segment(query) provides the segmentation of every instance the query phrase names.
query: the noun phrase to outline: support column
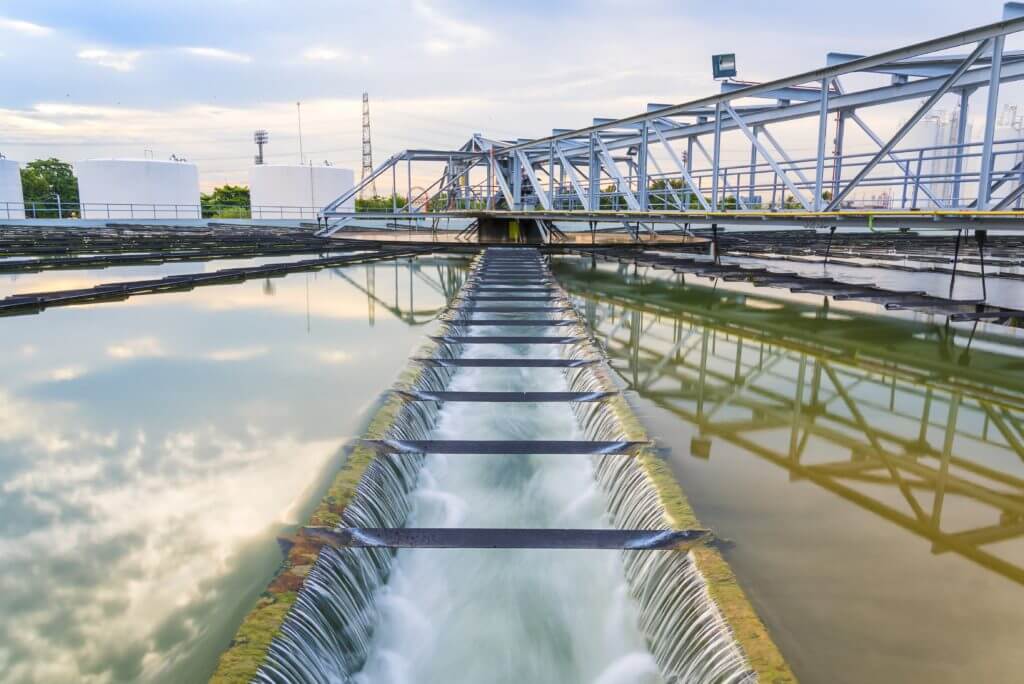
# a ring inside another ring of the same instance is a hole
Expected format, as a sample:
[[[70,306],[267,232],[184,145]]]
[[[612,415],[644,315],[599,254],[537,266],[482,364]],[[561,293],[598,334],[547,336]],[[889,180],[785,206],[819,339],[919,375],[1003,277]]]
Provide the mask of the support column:
[[[756,188],[757,144],[751,140],[750,161],[748,179],[748,203],[752,202]],[[756,139],[761,128],[755,125],[752,129],[752,136]]]
[[[648,168],[649,132],[649,123],[644,121],[642,127],[641,142],[638,155],[637,192],[637,197],[642,211],[646,211],[649,209]]]
[[[829,93],[831,78],[821,80],[821,91],[819,111],[819,124],[816,167],[815,186],[812,206],[815,211],[821,211],[824,206],[822,197],[824,182],[824,167],[828,127],[828,115]]]
[[[832,188],[831,192],[833,197],[838,193],[842,177],[843,155],[846,118],[845,112],[841,111],[838,113],[834,152],[834,162]]]
[[[600,174],[600,165],[595,138],[596,134],[592,133],[589,140],[589,166],[588,173],[589,179],[588,194],[589,210],[594,211],[599,210]]]
[[[713,211],[719,210],[719,177],[721,130],[722,107],[720,103],[716,103],[714,130],[712,167],[711,171],[712,175],[712,198],[711,207]]]
[[[994,160],[993,145],[996,124],[1004,42],[1005,37],[1000,35],[995,37],[992,42],[991,66],[985,125],[979,185],[978,192],[977,209],[984,210],[988,207],[991,197],[991,178]]]

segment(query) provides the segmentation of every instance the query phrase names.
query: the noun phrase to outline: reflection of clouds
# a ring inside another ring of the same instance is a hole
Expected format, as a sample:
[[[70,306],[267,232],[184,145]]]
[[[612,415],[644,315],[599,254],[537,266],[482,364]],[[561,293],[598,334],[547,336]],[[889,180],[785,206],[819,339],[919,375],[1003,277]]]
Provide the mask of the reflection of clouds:
[[[21,462],[21,474],[3,483],[4,498],[19,505],[8,513],[47,521],[22,535],[0,537],[0,657],[10,681],[126,681],[159,678],[160,672],[192,650],[227,588],[217,581],[237,569],[237,556],[259,531],[297,521],[298,508],[308,497],[308,489],[336,450],[337,440],[303,441],[292,436],[253,428],[228,435],[212,424],[147,440],[143,434],[75,439],[75,418],[65,415],[63,432],[35,414],[45,407],[21,404],[21,416],[53,437],[30,442],[23,433],[15,450]],[[71,458],[61,458],[40,447],[62,439]],[[110,477],[109,460],[123,461],[118,477]]]
[[[119,359],[128,359],[142,357],[147,357],[162,356],[164,351],[159,340],[153,337],[139,337],[108,346],[107,353],[111,357]]]
[[[66,366],[53,369],[47,373],[45,377],[50,380],[56,382],[72,380],[85,374],[86,370],[83,366],[76,365],[74,366]]]
[[[205,358],[214,361],[226,362],[250,360],[268,354],[268,347],[242,347],[240,348],[230,348],[215,350],[205,354]]]
[[[294,523],[313,498],[311,489],[347,432],[356,430],[364,410],[391,381],[421,333],[393,320],[368,327],[366,296],[341,279],[324,274],[276,279],[277,297],[264,296],[261,280],[58,311],[13,320],[0,345],[0,517],[0,681],[25,682],[202,681],[256,595],[265,587],[280,557],[272,536],[284,523]],[[419,290],[415,302],[433,303],[441,297]],[[312,325],[305,325],[307,281]],[[358,283],[366,276],[355,268],[349,272]]]
[[[332,349],[328,350],[321,350],[317,352],[317,358],[324,363],[335,364],[349,363],[353,360],[353,356],[349,353],[345,351],[337,349]]]

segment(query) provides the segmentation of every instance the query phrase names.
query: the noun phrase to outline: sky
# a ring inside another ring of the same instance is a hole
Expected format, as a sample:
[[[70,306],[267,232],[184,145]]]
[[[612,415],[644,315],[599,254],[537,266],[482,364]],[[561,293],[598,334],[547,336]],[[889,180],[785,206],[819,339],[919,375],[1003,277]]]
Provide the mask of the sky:
[[[252,130],[269,130],[268,162],[291,163],[299,161],[296,104],[300,100],[305,158],[360,169],[361,93],[370,92],[374,158],[378,161],[401,149],[458,147],[476,131],[495,138],[537,137],[555,128],[587,126],[593,117],[617,117],[641,111],[648,102],[676,103],[717,92],[710,75],[710,54],[736,51],[741,79],[766,80],[823,65],[827,51],[871,53],[999,20],[1002,2],[950,0],[861,0],[853,13],[849,3],[791,0],[784,3],[592,0],[491,2],[452,0],[215,0],[0,0],[0,153],[20,161],[52,156],[74,160],[111,157],[184,157],[198,164],[204,190],[226,182],[244,182],[253,157]]]

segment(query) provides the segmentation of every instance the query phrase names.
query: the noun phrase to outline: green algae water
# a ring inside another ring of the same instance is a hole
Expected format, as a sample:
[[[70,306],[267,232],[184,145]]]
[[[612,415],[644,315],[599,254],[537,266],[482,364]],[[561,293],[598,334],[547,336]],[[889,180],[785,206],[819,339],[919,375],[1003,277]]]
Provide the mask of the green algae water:
[[[38,315],[0,318],[0,600],[0,682],[202,682],[211,674],[219,655],[279,564],[282,555],[276,538],[304,521],[327,479],[337,470],[344,444],[361,431],[361,421],[424,335],[424,327],[444,306],[451,279],[462,277],[460,261],[424,259],[346,268],[90,306],[51,309]],[[15,292],[57,288],[70,281],[83,284],[167,274],[168,267],[36,274],[4,284]],[[202,267],[186,263],[172,268],[189,273]],[[231,262],[211,262],[210,268],[229,267]]]
[[[821,298],[656,271],[565,258],[554,270],[610,357],[613,368],[634,393],[634,404],[652,432],[673,448],[671,463],[698,515],[723,541],[721,549],[797,676],[804,681],[855,682],[944,682],[1020,680],[1019,635],[1024,633],[1024,342],[1021,331],[994,326],[947,325],[941,317],[889,313],[872,305],[823,303]]]

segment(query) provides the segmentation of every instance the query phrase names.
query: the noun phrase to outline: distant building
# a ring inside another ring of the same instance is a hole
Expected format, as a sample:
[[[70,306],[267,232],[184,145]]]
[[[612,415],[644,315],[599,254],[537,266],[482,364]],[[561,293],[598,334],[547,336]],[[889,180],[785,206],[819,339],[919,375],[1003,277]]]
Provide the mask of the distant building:
[[[0,219],[25,219],[23,192],[19,165],[16,161],[0,158]]]
[[[253,219],[292,218],[314,218],[321,209],[354,187],[354,171],[349,169],[330,166],[292,165],[263,165],[252,166],[249,171],[250,199]],[[350,201],[342,208],[352,210],[355,202]]]
[[[141,219],[152,218],[171,219],[175,218],[192,219],[201,217],[198,169],[194,164],[177,161],[162,161],[146,159],[96,159],[75,162],[75,172],[78,180],[82,219]]]

